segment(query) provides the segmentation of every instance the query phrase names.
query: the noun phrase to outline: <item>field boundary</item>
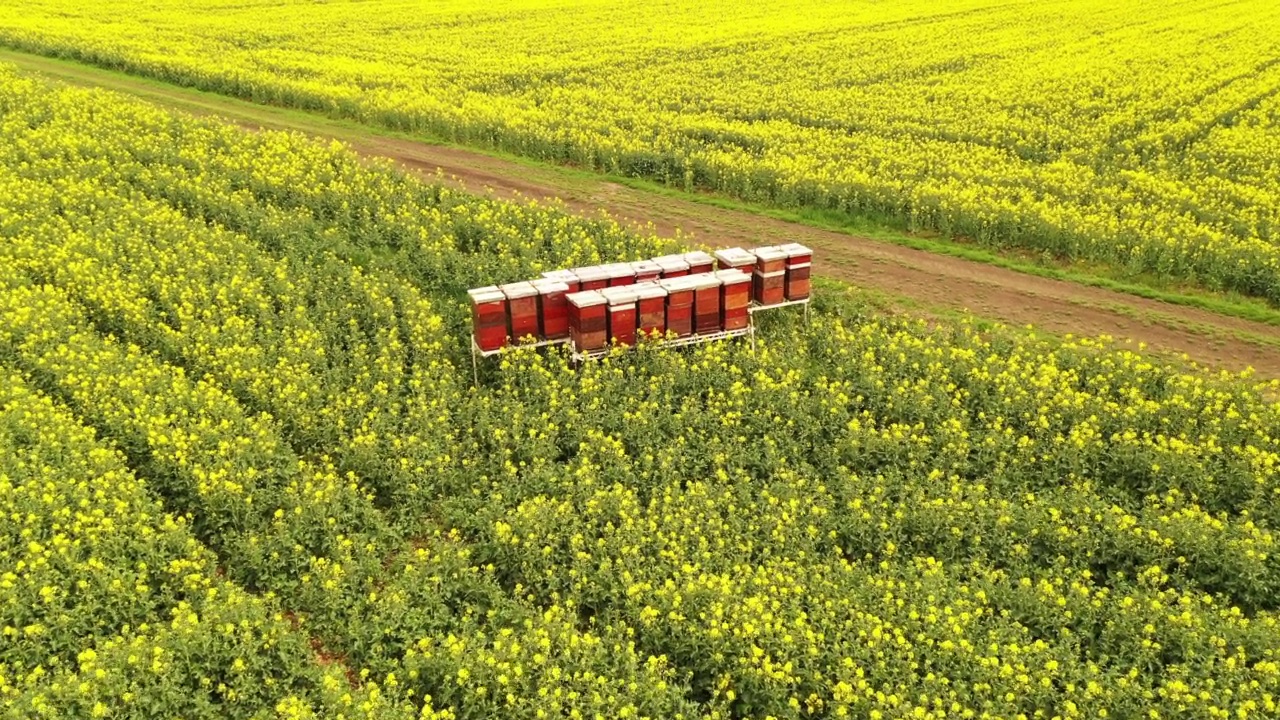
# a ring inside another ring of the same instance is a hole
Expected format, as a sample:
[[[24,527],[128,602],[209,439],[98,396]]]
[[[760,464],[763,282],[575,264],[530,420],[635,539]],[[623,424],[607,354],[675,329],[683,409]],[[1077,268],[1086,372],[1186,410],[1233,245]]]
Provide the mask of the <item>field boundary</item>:
[[[567,210],[591,216],[603,212],[622,223],[665,235],[687,234],[695,243],[748,245],[797,240],[819,249],[818,272],[898,303],[934,313],[967,312],[1011,325],[1031,324],[1057,335],[1104,335],[1145,344],[1155,352],[1186,356],[1198,363],[1234,370],[1252,367],[1267,376],[1280,377],[1280,312],[1259,301],[1173,291],[1041,264],[934,237],[906,234],[885,226],[837,214],[765,207],[710,193],[693,194],[645,180],[614,177],[489,150],[464,147],[313,112],[258,103],[74,61],[0,48],[0,62],[67,84],[122,92],[170,109],[218,117],[250,129],[288,130],[344,142],[361,155],[391,159],[407,170],[473,191],[489,191],[499,197],[562,203]]]

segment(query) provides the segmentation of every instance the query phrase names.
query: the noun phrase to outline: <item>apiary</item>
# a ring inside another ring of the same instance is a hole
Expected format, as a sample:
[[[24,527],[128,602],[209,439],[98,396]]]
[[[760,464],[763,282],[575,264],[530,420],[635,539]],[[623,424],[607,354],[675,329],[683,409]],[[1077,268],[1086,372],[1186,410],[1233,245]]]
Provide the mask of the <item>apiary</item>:
[[[721,325],[724,330],[737,330],[746,327],[749,323],[749,307],[751,296],[751,277],[737,269],[720,270],[716,274],[721,283]]]
[[[632,270],[634,274],[636,283],[647,282],[656,280],[662,276],[662,267],[652,260],[642,260],[631,263]]]
[[[636,342],[638,297],[635,291],[630,287],[609,288],[601,293],[607,301],[608,307],[608,331],[610,336],[620,344],[633,346]]]
[[[606,299],[597,291],[582,291],[565,295],[569,313],[570,336],[574,347],[579,353],[600,350],[608,347],[608,312]]]
[[[595,290],[603,289],[609,286],[609,275],[603,266],[590,266],[573,270],[580,282],[580,291]]]
[[[578,292],[581,288],[581,282],[574,270],[560,269],[541,273],[544,279],[559,281],[565,284],[569,293]]]
[[[472,306],[473,332],[477,346],[484,352],[488,352],[500,349],[506,345],[508,334],[507,298],[495,285],[468,290]]]
[[[538,292],[531,282],[517,282],[499,286],[499,290],[504,294],[507,300],[511,337],[518,342],[528,336],[538,337],[541,333],[538,308]]]
[[[756,258],[754,254],[739,247],[721,249],[715,252],[716,265],[719,270],[736,270],[746,275],[750,275],[756,262]]]
[[[691,275],[691,284],[695,283],[694,302],[694,333],[703,334],[718,332],[721,328],[721,280],[712,273],[705,273],[697,275]]]
[[[712,256],[702,251],[694,251],[684,254],[683,258],[689,264],[689,274],[694,275],[712,272],[713,268],[714,260]]]
[[[655,258],[654,261],[661,269],[661,275],[662,279],[681,277],[685,276],[689,274],[689,265],[682,255],[672,255]]]
[[[647,335],[656,332],[663,335],[666,330],[666,306],[668,293],[666,289],[654,282],[647,283],[638,283],[633,287],[638,299],[638,328],[640,333]]]
[[[667,292],[666,307],[666,329],[673,332],[679,337],[686,337],[692,334],[693,329],[694,284],[689,277],[679,277],[659,281],[659,285]]]
[[[543,278],[532,283],[538,293],[538,310],[542,331],[542,337],[548,340],[557,340],[567,338],[569,334],[568,305],[565,297],[569,290],[568,285],[560,281]]]

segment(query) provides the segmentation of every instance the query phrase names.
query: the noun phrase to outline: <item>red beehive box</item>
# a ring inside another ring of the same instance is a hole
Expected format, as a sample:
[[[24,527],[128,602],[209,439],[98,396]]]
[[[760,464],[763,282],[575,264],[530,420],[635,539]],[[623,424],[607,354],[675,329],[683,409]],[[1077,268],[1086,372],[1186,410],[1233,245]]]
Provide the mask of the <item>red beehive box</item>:
[[[507,299],[511,337],[518,342],[529,336],[538,337],[541,333],[538,308],[538,292],[531,282],[519,282],[498,286]]]
[[[668,291],[656,283],[650,283],[639,283],[633,287],[638,299],[638,317],[639,333],[646,335],[656,332],[660,335],[665,334],[666,328],[666,306]]]
[[[812,249],[798,243],[788,243],[777,248],[787,255],[786,263],[788,267],[811,263],[812,257]]]
[[[811,289],[810,271],[812,266],[808,263],[788,266],[786,271],[785,296],[788,301],[802,300],[809,297]]]
[[[635,345],[636,341],[638,297],[631,287],[619,287],[606,290],[601,293],[606,299],[608,303],[608,326],[610,336],[620,344],[629,345]]]
[[[715,256],[718,270],[737,270],[749,276],[756,261],[755,255],[750,252],[738,247],[734,247],[716,251]]]
[[[577,352],[586,352],[604,349],[608,346],[607,301],[598,291],[581,291],[565,295],[568,304],[570,333],[571,340]]]
[[[609,287],[615,287],[635,284],[636,280],[634,271],[630,263],[615,263],[603,266],[609,281]]]
[[[531,282],[538,293],[538,308],[543,338],[550,340],[559,340],[569,337],[568,305],[565,296],[569,291],[568,284],[559,281],[545,278]]]
[[[721,315],[722,327],[726,330],[736,330],[744,328],[749,324],[749,307],[751,292],[751,277],[738,270],[721,270],[715,274],[721,279]]]
[[[656,280],[662,275],[662,267],[652,260],[641,260],[631,263],[631,266],[637,283],[646,282]]]
[[[698,275],[691,275],[691,284],[696,282],[694,297],[694,333],[701,334],[718,332],[721,328],[721,307],[720,296],[721,280],[712,273],[707,273]]]
[[[753,286],[752,297],[755,302],[761,305],[774,305],[782,302],[785,296],[785,290],[786,270],[781,270],[773,272],[763,273],[758,270],[753,275]]]
[[[760,273],[770,273],[784,271],[786,266],[787,253],[776,247],[765,247],[758,248],[753,251],[756,257],[755,272]]]
[[[491,351],[499,349],[506,345],[508,325],[506,296],[495,286],[488,286],[467,291],[472,302],[473,330],[477,346],[483,351]]]
[[[666,311],[666,329],[673,332],[679,337],[692,335],[693,327],[694,284],[689,277],[679,277],[659,281],[659,285],[667,292]]]
[[[661,277],[665,279],[670,278],[682,277],[689,274],[689,265],[682,255],[670,255],[656,258],[652,261],[661,268]]]
[[[558,281],[564,283],[567,287],[567,293],[578,292],[581,288],[581,282],[574,271],[562,269],[542,273],[543,278]]]
[[[702,251],[693,251],[685,254],[684,259],[689,265],[689,274],[692,275],[712,272],[714,260],[710,255]]]
[[[609,275],[603,266],[589,266],[573,270],[580,283],[580,291],[598,290],[603,289],[609,286]]]

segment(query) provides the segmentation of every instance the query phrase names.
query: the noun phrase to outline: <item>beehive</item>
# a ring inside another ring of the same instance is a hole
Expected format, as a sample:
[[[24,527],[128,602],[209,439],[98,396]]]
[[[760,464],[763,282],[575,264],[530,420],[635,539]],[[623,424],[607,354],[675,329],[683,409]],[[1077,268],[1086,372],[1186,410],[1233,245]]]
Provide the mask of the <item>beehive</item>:
[[[711,272],[697,275],[690,275],[691,283],[695,284],[694,301],[694,333],[703,334],[718,332],[721,328],[721,300],[720,295],[721,279]]]
[[[775,305],[783,302],[785,295],[786,269],[773,272],[761,272],[757,270],[753,275],[752,299],[761,306]]]
[[[755,255],[750,252],[739,247],[734,247],[716,251],[715,256],[718,270],[737,270],[749,277],[756,261]]]
[[[635,273],[630,263],[615,263],[603,266],[609,281],[609,287],[616,287],[630,285],[636,283]]]
[[[559,340],[569,337],[568,305],[565,297],[569,290],[567,283],[556,280],[543,278],[532,282],[538,293],[538,309],[543,337],[548,340]]]
[[[577,352],[587,352],[604,349],[608,346],[607,301],[598,291],[581,291],[566,295],[569,313],[570,338]]]
[[[811,282],[810,275],[811,267],[809,263],[788,266],[786,271],[785,294],[787,300],[791,301],[802,300],[809,297],[811,290]]]
[[[571,293],[581,291],[581,282],[576,273],[572,270],[559,269],[542,273],[544,279],[556,280],[564,283],[567,287],[567,292]]]
[[[689,274],[689,265],[682,255],[671,255],[655,258],[654,261],[661,269],[661,275],[662,279],[681,277],[685,276]]]
[[[646,282],[656,280],[662,275],[662,267],[652,260],[641,260],[631,263],[631,266],[637,283]]]
[[[588,266],[573,270],[580,283],[579,291],[600,290],[609,286],[609,277],[608,273],[603,266]]]
[[[541,330],[539,320],[537,289],[529,282],[518,282],[498,286],[506,298],[508,307],[510,336],[518,342],[529,336],[538,337]]]
[[[620,344],[632,345],[636,343],[638,297],[632,287],[616,287],[601,292],[608,304],[608,331],[610,336]]]
[[[667,290],[655,282],[639,283],[633,287],[638,299],[638,329],[641,334],[648,335],[655,332],[661,335],[666,333],[666,312]]]
[[[716,274],[721,282],[721,325],[724,330],[736,330],[744,328],[749,324],[749,306],[751,295],[751,276],[744,273],[737,269],[720,270]]]
[[[797,243],[788,243],[777,248],[786,254],[786,262],[787,266],[792,266],[812,263],[812,250],[804,245]]]
[[[694,284],[689,277],[678,277],[659,281],[658,285],[667,292],[666,309],[666,329],[674,333],[679,337],[692,335],[693,329]]]
[[[755,272],[760,273],[766,273],[781,272],[785,271],[787,257],[787,253],[777,247],[764,247],[758,248],[753,251],[756,258],[755,268]]]
[[[683,258],[689,264],[689,274],[692,275],[708,273],[713,271],[714,260],[708,253],[701,251],[693,251],[684,254]]]
[[[508,334],[508,317],[506,296],[495,285],[468,290],[472,305],[473,331],[477,346],[483,351],[493,351],[499,349],[506,345]]]

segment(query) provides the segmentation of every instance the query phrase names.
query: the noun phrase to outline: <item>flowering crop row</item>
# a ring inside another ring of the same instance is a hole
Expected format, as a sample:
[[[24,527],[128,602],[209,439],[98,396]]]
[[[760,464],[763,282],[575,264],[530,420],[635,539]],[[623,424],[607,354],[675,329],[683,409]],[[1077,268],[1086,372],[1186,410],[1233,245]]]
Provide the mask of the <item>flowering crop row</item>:
[[[206,3],[197,12],[176,1],[107,11],[60,0],[38,0],[0,20],[0,42],[44,53],[65,56],[254,100],[336,114],[356,120],[691,187],[708,187],[767,202],[838,209],[966,235],[992,247],[1015,247],[1196,282],[1280,301],[1276,243],[1278,159],[1273,147],[1280,67],[1275,64],[1280,10],[1264,0],[1195,1],[1120,10],[1103,0],[1044,5],[970,0],[941,7],[933,3],[805,2],[766,6],[734,0],[677,7],[637,4],[622,8],[581,0],[537,11],[459,0],[425,10],[395,3],[323,4],[290,2]]]
[[[319,690],[277,703],[280,715],[336,707],[370,716],[505,717],[1080,717],[1269,716],[1280,692],[1275,540],[1280,408],[1266,398],[1277,386],[1177,370],[1097,342],[1051,343],[1016,333],[874,316],[832,287],[808,327],[788,317],[765,317],[758,353],[732,343],[679,352],[652,345],[573,370],[562,355],[519,352],[502,358],[472,389],[464,351],[466,273],[528,273],[570,257],[622,257],[658,243],[540,208],[477,200],[425,186],[292,135],[249,135],[90,92],[51,89],[7,77],[0,88],[0,356],[125,451],[138,478],[214,554],[229,579],[280,608],[317,647],[297,677],[315,677]],[[78,708],[62,695],[49,701],[66,715]]]

